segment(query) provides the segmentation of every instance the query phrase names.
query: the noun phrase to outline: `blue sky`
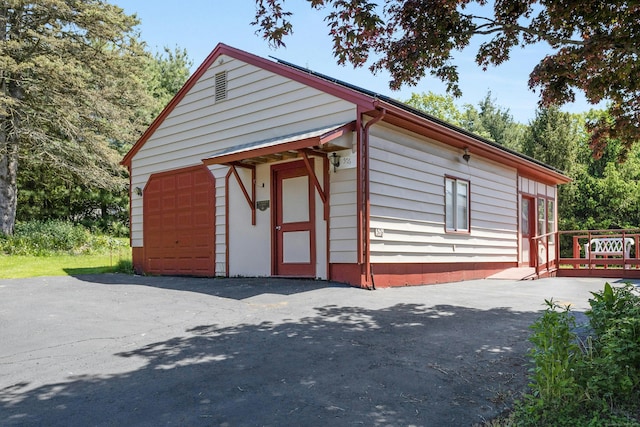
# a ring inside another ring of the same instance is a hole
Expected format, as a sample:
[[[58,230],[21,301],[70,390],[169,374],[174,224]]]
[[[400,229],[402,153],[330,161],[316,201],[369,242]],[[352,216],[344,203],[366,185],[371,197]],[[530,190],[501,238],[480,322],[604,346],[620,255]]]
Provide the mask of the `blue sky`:
[[[251,0],[185,0],[181,2],[174,0],[111,0],[130,14],[136,14],[141,22],[139,29],[142,40],[146,41],[151,51],[160,51],[164,46],[186,48],[189,56],[194,63],[193,70],[200,64],[219,42],[232,46],[263,57],[272,56],[400,100],[407,100],[413,92],[424,92],[445,93],[445,86],[438,80],[427,76],[415,87],[404,87],[399,91],[391,91],[388,86],[389,76],[383,73],[373,75],[366,67],[354,70],[352,66],[338,66],[332,54],[332,44],[322,14],[313,11],[305,2],[298,0],[287,2],[287,7],[292,7],[294,34],[285,39],[286,48],[271,49],[261,37],[255,34],[256,28],[250,25],[255,13],[255,2]],[[467,49],[455,55],[455,61],[460,73],[460,85],[464,95],[455,102],[460,106],[468,103],[475,105],[490,91],[498,106],[509,109],[515,120],[526,123],[534,117],[538,99],[537,95],[527,88],[528,75],[536,63],[548,53],[545,46],[539,45],[515,50],[510,61],[498,67],[490,68],[484,73],[474,62],[475,49]],[[582,99],[573,104],[563,107],[564,111],[578,112],[587,111],[591,106]]]

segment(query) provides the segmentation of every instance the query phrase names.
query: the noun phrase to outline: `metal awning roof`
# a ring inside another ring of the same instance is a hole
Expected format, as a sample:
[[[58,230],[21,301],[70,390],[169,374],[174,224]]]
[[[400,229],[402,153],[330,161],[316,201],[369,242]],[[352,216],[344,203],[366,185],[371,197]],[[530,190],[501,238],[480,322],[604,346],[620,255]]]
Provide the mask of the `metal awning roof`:
[[[206,165],[238,163],[257,164],[297,157],[299,149],[317,148],[327,152],[351,148],[351,143],[347,146],[332,143],[335,139],[355,130],[355,121],[301,132],[230,147],[202,160]]]

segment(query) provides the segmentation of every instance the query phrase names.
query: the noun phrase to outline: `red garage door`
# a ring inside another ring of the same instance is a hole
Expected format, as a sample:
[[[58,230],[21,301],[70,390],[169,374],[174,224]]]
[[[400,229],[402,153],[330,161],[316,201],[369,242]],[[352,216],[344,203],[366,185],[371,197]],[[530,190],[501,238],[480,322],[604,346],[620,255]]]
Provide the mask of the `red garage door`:
[[[215,276],[215,181],[205,165],[152,175],[145,188],[143,196],[145,272],[153,274],[176,275]]]

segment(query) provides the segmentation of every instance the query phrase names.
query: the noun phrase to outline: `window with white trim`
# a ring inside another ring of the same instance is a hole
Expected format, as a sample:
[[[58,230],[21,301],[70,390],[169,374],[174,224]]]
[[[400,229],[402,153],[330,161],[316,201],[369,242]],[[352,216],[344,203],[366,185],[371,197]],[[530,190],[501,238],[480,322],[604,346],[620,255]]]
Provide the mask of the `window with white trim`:
[[[470,232],[469,209],[469,181],[447,177],[445,179],[445,217],[446,231],[463,232]]]

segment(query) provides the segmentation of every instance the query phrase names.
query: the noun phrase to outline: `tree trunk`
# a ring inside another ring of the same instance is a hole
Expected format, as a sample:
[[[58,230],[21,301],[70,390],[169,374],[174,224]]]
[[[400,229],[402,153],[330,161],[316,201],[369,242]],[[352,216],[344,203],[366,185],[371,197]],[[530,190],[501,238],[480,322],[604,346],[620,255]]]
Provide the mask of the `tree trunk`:
[[[14,133],[10,131],[10,123],[8,118],[2,118],[0,124],[0,233],[7,235],[13,234],[16,213],[17,201],[17,186],[16,181],[18,165],[18,145]]]
[[[0,112],[0,233],[7,235],[13,234],[15,223],[17,204],[17,180],[19,149],[19,131],[21,123],[19,108],[6,103]],[[20,84],[20,76],[0,69],[0,93],[19,102],[24,99],[24,91]],[[0,41],[4,44],[10,40],[9,10],[5,3],[4,7],[0,8]]]

